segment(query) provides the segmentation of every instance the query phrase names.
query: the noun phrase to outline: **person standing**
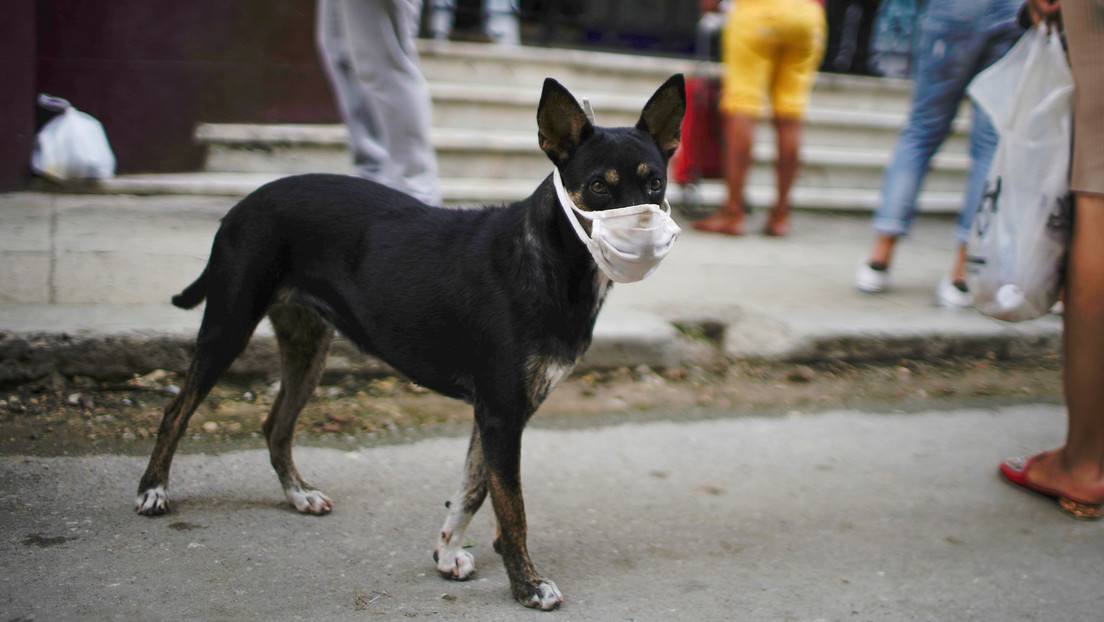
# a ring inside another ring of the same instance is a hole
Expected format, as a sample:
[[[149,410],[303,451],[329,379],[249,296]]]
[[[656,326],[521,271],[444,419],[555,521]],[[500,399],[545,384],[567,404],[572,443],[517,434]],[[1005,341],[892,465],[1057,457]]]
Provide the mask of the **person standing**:
[[[356,174],[404,192],[432,205],[439,205],[442,201],[438,184],[436,155],[430,139],[431,103],[427,82],[421,72],[414,41],[419,25],[422,0],[319,0],[317,7],[316,41],[328,78],[349,133],[349,142]]]
[[[1024,0],[928,0],[920,20],[911,108],[906,125],[900,134],[882,182],[882,200],[872,220],[876,238],[868,256],[859,266],[855,276],[855,288],[866,293],[880,293],[890,288],[890,270],[897,241],[909,233],[917,212],[917,199],[931,160],[948,135],[969,82],[979,73],[1004,55],[1025,31],[1016,18]],[[984,190],[986,177],[996,149],[998,135],[990,119],[979,107],[974,106],[969,150],[972,163],[963,202],[954,231],[959,246],[949,275],[936,288],[936,304],[949,307],[970,307],[973,303],[965,285],[965,244]]]
[[[826,0],[827,38],[826,49],[821,68],[822,71],[868,75],[872,72],[868,59],[875,19],[881,0]]]
[[[1104,244],[1104,124],[1104,0],[1061,0],[1028,0],[1028,5],[1037,20],[1057,22],[1060,9],[1069,47],[1069,57],[1075,85],[1073,150],[1070,187],[1075,196],[1073,232],[1069,247],[1064,302],[1064,344],[1063,381],[1067,410],[1067,438],[1063,447],[1027,458],[1006,459],[999,466],[1000,473],[1012,483],[1057,500],[1062,511],[1073,518],[1099,520],[1104,514]]]
[[[713,215],[693,223],[694,228],[702,231],[742,236],[746,231],[744,196],[746,177],[752,165],[753,133],[764,104],[769,98],[777,145],[776,179],[777,197],[763,230],[765,235],[784,236],[789,232],[789,195],[799,169],[799,152],[803,119],[825,46],[826,28],[824,5],[818,0],[738,0],[728,13],[722,35],[722,60],[724,69],[720,102],[726,146],[723,160],[724,174],[728,195],[726,203]],[[710,9],[716,2],[703,0],[703,8]]]

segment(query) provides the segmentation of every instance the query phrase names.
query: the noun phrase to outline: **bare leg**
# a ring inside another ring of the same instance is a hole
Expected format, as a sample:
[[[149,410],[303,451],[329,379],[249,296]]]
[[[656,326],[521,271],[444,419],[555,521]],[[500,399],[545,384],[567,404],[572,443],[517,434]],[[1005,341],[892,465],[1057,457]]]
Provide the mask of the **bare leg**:
[[[951,282],[956,284],[965,282],[966,272],[966,262],[967,258],[966,247],[964,244],[959,246],[955,256],[955,260],[950,274]]]
[[[724,131],[726,142],[723,165],[728,196],[726,204],[712,216],[695,222],[692,227],[699,230],[730,235],[743,235],[745,231],[744,221],[745,211],[743,200],[747,175],[752,163],[751,151],[756,120],[754,116],[735,113],[724,116]]]
[[[326,514],[332,510],[333,503],[326,495],[303,481],[292,460],[292,445],[295,425],[299,415],[318,384],[333,335],[333,330],[312,310],[303,307],[288,305],[276,305],[269,314],[277,337],[281,356],[282,379],[280,389],[272,409],[263,426],[269,448],[271,462],[279,478],[287,500],[301,513]]]
[[[770,212],[764,233],[773,236],[786,236],[789,231],[788,219],[790,210],[789,196],[800,169],[800,146],[802,131],[802,123],[800,119],[776,119],[773,122],[775,129],[778,153],[776,166],[777,200]]]
[[[879,235],[876,239],[869,257],[869,263],[873,266],[880,265],[888,267],[891,263],[898,237],[886,235]]]
[[[1069,264],[1065,290],[1064,331],[1065,357],[1063,369],[1068,416],[1068,432],[1065,446],[1032,462],[1029,479],[1035,483],[1091,503],[1104,502],[1104,381],[1104,249],[1099,242],[1104,233],[1104,196],[1082,194],[1077,196],[1075,224],[1069,252]]]

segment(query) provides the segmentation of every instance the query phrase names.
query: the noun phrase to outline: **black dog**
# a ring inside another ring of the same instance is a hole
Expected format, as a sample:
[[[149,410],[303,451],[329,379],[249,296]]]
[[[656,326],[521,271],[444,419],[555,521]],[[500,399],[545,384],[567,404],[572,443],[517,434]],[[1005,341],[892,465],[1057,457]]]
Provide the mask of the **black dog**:
[[[435,208],[373,182],[337,175],[302,175],[270,182],[241,201],[223,219],[204,273],[172,302],[186,309],[208,300],[184,387],[165,412],[149,465],[139,485],[137,512],[151,516],[169,511],[167,489],[171,459],[192,413],[251,338],[256,326],[267,313],[275,330],[282,361],[282,383],[273,408],[263,426],[274,466],[289,502],[303,513],[326,514],[333,508],[329,498],[303,481],[292,462],[291,447],[296,418],[316,387],[335,328],[364,351],[379,357],[422,386],[474,404],[475,422],[462,483],[452,500],[434,555],[440,572],[451,579],[469,579],[475,571],[472,555],[462,548],[464,529],[489,492],[499,526],[494,545],[503,558],[514,596],[526,606],[553,609],[563,600],[555,585],[537,574],[527,552],[527,529],[519,477],[522,428],[555,384],[568,374],[590,343],[595,320],[610,285],[561,210],[551,175],[529,198],[505,207],[465,210]],[[676,74],[654,93],[634,128],[593,127],[572,95],[553,79],[546,79],[537,114],[540,145],[558,169],[566,190],[582,210],[595,211],[663,202],[668,160],[678,145],[686,102],[683,77]]]

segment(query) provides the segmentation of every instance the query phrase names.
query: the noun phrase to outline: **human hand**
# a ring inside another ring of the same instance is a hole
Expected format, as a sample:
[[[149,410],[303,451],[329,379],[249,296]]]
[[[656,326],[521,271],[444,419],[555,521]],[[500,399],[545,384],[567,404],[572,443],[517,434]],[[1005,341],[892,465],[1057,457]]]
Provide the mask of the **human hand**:
[[[700,0],[700,6],[702,15],[714,12],[720,12],[720,0]]]
[[[1046,23],[1048,31],[1055,26],[1060,26],[1060,0],[1027,0],[1027,5],[1030,13],[1035,24]]]

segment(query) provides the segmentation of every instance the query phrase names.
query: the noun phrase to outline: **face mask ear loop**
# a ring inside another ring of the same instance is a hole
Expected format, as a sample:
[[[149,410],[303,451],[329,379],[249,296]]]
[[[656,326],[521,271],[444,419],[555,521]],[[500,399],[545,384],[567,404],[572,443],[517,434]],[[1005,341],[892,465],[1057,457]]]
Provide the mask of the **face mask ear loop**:
[[[553,170],[554,184],[561,207],[575,231],[580,240],[589,245],[593,243],[591,236],[589,236],[579,221],[579,217],[576,212],[577,208],[565,189],[558,169]]]
[[[592,125],[596,125],[595,123],[593,110],[591,106],[590,98],[583,97],[582,100],[582,107],[583,107],[585,116]]]

